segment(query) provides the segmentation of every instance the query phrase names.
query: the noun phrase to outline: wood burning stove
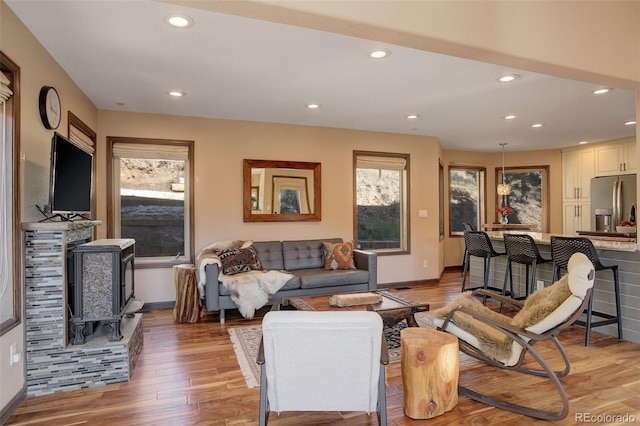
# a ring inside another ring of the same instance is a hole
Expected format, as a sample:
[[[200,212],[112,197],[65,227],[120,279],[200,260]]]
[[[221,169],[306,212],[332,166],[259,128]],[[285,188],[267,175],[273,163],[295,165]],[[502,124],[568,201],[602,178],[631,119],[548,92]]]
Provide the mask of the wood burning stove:
[[[85,338],[93,333],[94,324],[98,321],[108,321],[111,326],[111,334],[108,341],[119,341],[122,337],[120,330],[120,322],[123,315],[132,313],[142,308],[142,302],[135,300],[134,264],[135,240],[131,239],[101,239],[80,245],[73,249],[75,282],[70,296],[71,324],[74,344],[85,344]]]

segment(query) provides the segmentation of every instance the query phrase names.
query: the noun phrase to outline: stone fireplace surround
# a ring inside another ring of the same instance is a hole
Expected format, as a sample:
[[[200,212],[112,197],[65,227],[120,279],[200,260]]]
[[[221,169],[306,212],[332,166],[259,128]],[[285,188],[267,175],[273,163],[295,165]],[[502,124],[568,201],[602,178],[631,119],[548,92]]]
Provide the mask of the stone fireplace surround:
[[[44,395],[69,390],[73,390],[129,381],[130,377],[143,344],[143,321],[142,314],[122,318],[121,325],[122,340],[109,343],[110,328],[108,324],[100,324],[84,345],[72,345],[68,334],[69,316],[67,305],[67,261],[70,250],[79,244],[91,241],[94,227],[100,225],[101,221],[22,223],[25,288],[25,351],[27,396]]]

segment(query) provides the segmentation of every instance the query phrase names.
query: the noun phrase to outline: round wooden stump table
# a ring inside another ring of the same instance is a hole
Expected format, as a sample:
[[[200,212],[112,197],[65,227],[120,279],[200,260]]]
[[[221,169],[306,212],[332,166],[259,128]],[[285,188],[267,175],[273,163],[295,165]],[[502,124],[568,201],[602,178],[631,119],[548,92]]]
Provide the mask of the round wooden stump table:
[[[192,264],[182,264],[173,266],[175,289],[176,287],[176,301],[173,312],[173,316],[174,322],[181,323],[193,323],[198,322],[203,312],[203,307],[199,295],[199,291],[197,286],[196,267]]]
[[[404,397],[404,411],[407,416],[414,419],[428,419],[441,415],[455,407],[458,401],[459,355],[458,339],[453,335],[433,329],[409,327],[401,330],[401,361]]]

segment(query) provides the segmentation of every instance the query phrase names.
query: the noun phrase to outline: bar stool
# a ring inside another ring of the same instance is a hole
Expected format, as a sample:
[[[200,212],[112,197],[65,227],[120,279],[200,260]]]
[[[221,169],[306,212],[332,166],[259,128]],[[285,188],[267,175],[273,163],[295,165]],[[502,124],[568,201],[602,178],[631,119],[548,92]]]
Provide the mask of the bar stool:
[[[554,268],[553,280],[554,282],[560,278],[561,268],[566,270],[569,259],[573,253],[580,252],[586,255],[590,260],[594,266],[595,271],[610,269],[613,273],[616,311],[616,315],[595,311],[593,309],[593,292],[588,304],[586,315],[586,320],[579,320],[574,323],[586,327],[585,347],[589,345],[590,328],[617,323],[618,333],[618,338],[622,340],[622,326],[621,319],[619,282],[618,265],[603,265],[600,261],[597,253],[593,244],[589,239],[580,237],[565,237],[551,236],[552,257],[554,262]],[[592,321],[592,316],[603,318],[602,320]]]
[[[472,225],[470,223],[466,222],[463,223],[465,233],[467,231],[472,231],[474,230]],[[463,272],[465,267],[467,254],[466,243],[465,245],[465,250],[463,255],[462,266],[462,267]]]
[[[462,293],[466,290],[474,290],[479,288],[490,289],[496,291],[500,291],[504,292],[504,288],[500,289],[495,287],[491,287],[488,285],[491,259],[495,257],[505,255],[506,253],[496,251],[493,246],[486,232],[480,231],[465,231],[464,235],[466,256],[464,266],[462,285]],[[484,259],[484,279],[483,286],[474,288],[465,289],[466,276],[470,266],[470,257],[472,256],[479,257]]]
[[[504,234],[504,241],[507,258],[507,263],[505,275],[504,288],[506,293],[507,281],[509,281],[511,297],[517,299],[526,299],[529,295],[529,293],[534,291],[537,265],[544,263],[551,262],[551,259],[542,257],[532,237],[525,234]],[[526,270],[525,281],[525,297],[514,297],[513,284],[512,264],[513,262],[525,265]],[[531,280],[529,285],[529,268],[531,265]]]

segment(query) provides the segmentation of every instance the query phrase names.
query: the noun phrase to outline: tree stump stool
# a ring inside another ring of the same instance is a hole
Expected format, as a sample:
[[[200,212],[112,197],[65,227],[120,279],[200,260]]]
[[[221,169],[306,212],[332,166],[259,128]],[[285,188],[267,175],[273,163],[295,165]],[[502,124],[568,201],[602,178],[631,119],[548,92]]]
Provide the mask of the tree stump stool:
[[[441,415],[455,407],[458,401],[459,357],[459,349],[457,337],[450,334],[432,329],[410,327],[401,330],[401,361],[404,397],[404,411],[407,416],[413,419],[428,419]]]
[[[203,307],[199,296],[199,292],[197,284],[196,271],[196,267],[192,264],[183,264],[173,266],[175,289],[176,287],[176,301],[173,312],[173,321],[179,323],[193,323],[198,322],[203,312]]]

